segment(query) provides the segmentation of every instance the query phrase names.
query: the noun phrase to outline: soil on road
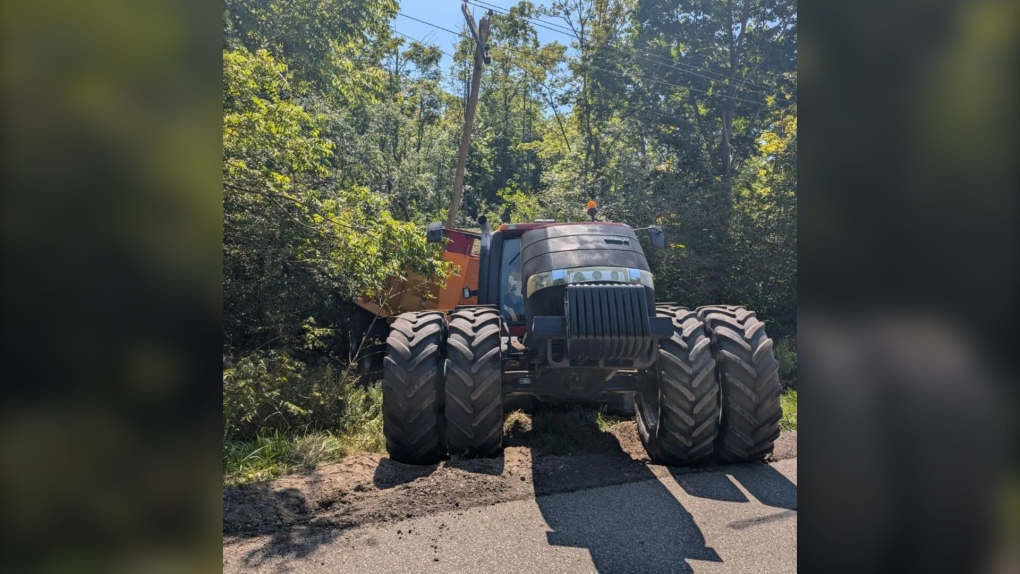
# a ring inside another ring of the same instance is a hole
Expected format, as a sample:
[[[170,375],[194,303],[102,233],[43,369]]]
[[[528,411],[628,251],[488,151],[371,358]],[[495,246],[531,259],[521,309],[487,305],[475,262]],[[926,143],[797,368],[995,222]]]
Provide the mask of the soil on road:
[[[795,566],[797,432],[783,432],[768,462],[716,467],[673,468],[650,464],[632,422],[623,422],[604,432],[595,431],[573,437],[572,454],[549,454],[548,436],[529,428],[509,428],[503,458],[447,461],[428,466],[405,465],[376,454],[358,454],[307,473],[287,476],[271,482],[224,489],[224,570],[303,571],[417,571],[423,558],[450,567],[527,571],[527,561],[503,569],[498,549],[535,554],[536,565],[559,560],[563,571],[621,571],[623,564],[640,565],[646,571],[690,571],[689,558],[711,571],[726,562],[704,539],[717,522],[726,535],[715,542],[717,547],[732,539],[738,551],[725,566],[738,569],[744,558],[753,571],[784,571]],[[484,538],[496,546],[482,556],[478,540],[464,546],[440,545],[440,539],[482,534],[488,526],[499,531]],[[743,543],[746,528],[759,529],[783,540],[758,549]],[[767,569],[754,556],[762,552],[774,554]],[[661,544],[662,538],[691,544]],[[606,537],[602,529],[612,525],[613,536]],[[516,542],[508,547],[504,536],[512,536]]]

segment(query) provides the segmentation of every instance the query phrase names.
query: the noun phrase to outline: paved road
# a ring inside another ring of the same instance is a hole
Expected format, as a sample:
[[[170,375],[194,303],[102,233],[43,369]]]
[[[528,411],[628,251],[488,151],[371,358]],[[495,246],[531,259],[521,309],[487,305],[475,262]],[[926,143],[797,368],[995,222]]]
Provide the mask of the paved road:
[[[719,472],[694,473],[460,510],[380,525],[368,525],[328,533],[283,531],[278,534],[229,544],[224,547],[224,572],[333,573],[337,572],[408,573],[431,572],[566,572],[636,573],[683,572],[771,573],[796,572],[797,502],[797,462],[795,458],[770,464],[736,465]]]

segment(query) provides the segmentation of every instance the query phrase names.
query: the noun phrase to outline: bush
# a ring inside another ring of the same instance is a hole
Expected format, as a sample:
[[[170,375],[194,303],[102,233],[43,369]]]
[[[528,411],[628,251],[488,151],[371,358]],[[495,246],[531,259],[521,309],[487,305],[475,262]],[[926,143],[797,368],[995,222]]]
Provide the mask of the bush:
[[[374,424],[381,430],[381,389],[377,386],[361,386],[353,374],[327,365],[313,368],[279,351],[257,352],[238,359],[227,357],[223,375],[223,404],[225,436],[229,439],[244,440],[280,431],[291,434],[316,430],[329,430],[345,433],[370,427]]]
[[[776,343],[774,350],[777,359],[780,365],[779,376],[782,381],[792,381],[796,380],[797,374],[797,354],[795,349],[789,339],[783,339]]]
[[[382,425],[382,390],[378,384],[365,386],[357,382],[357,378],[330,366],[312,367],[280,351],[267,351],[252,354],[235,360],[228,355],[223,373],[224,445],[224,484],[231,485],[271,479],[286,473],[314,468],[318,465],[338,460],[353,452],[382,452],[384,448]]]

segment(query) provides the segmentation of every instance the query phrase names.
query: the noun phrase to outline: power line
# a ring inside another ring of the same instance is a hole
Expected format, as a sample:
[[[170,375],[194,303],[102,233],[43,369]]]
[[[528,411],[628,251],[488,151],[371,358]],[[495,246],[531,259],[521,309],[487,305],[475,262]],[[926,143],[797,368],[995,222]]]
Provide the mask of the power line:
[[[567,27],[536,18],[528,17],[523,18],[533,21],[538,26],[549,30],[566,34],[573,34],[573,30]],[[482,8],[490,9],[504,15],[509,15],[509,10],[504,8],[481,1],[477,2],[470,0],[464,0],[469,4]]]
[[[679,125],[686,124],[689,120],[687,120],[664,114],[655,110],[645,108],[641,108],[638,113],[652,114],[674,122]],[[398,12],[398,15],[414,20],[432,27],[455,35],[462,38],[473,39],[466,35]],[[403,37],[421,43],[425,43],[412,37],[395,30],[393,32]],[[555,79],[565,83],[563,79],[551,71],[547,73]],[[667,84],[676,87],[700,92],[702,91],[682,86],[676,86],[672,84]],[[554,113],[557,113],[557,108],[550,97],[550,103],[552,106]],[[440,49],[440,53],[453,58],[454,56]],[[548,89],[542,82],[535,78],[537,83]],[[740,100],[759,105],[763,105],[757,102],[752,102],[748,100]],[[616,73],[604,70],[608,73]],[[508,49],[511,51],[517,51],[513,49]],[[778,98],[775,102],[779,103]],[[565,133],[563,138],[566,140]],[[723,95],[722,97],[731,97]],[[741,98],[732,98],[739,100]],[[702,92],[707,94],[709,92]],[[790,102],[783,102],[788,104]]]
[[[744,84],[737,89],[745,89],[753,87],[768,91],[760,94],[769,96],[772,91],[770,88],[749,82],[745,80],[717,72],[701,69],[681,62],[667,61],[664,57],[625,46],[618,47],[644,60],[667,68],[701,77],[710,81],[719,82],[730,80]],[[576,38],[575,31],[569,28],[557,25],[537,18],[521,16],[537,26],[559,33],[572,38]],[[509,15],[510,11],[480,0],[476,3],[472,0],[464,0],[478,7],[494,10],[504,15]],[[716,76],[715,78],[706,76],[699,72]],[[747,90],[753,93],[759,93],[755,90]]]
[[[721,81],[725,79],[742,82],[747,86],[757,87],[771,92],[770,88],[751,83],[741,79],[721,73],[697,68],[688,64],[684,64],[680,62],[666,61],[664,57],[624,46],[619,47],[646,60],[675,70],[700,76],[711,81]],[[535,17],[521,17],[530,21],[537,26],[574,38],[576,33],[573,29],[548,22]],[[484,8],[492,9],[504,15],[510,15],[509,10],[490,4],[482,0],[464,0],[470,4]],[[718,78],[711,78],[697,73],[702,72],[716,76]],[[684,68],[679,68],[675,66],[684,66]]]
[[[768,96],[774,91],[770,88],[752,83],[746,80],[718,72],[702,69],[681,62],[667,61],[664,57],[625,46],[618,47],[646,61],[671,69],[703,78],[715,82],[721,82],[728,80],[743,83],[737,89],[745,90],[758,95]],[[559,33],[572,38],[576,38],[574,30],[533,17],[521,16],[536,26]],[[508,10],[481,0],[464,0],[468,3],[483,8],[494,10],[504,15],[511,14]],[[758,88],[764,92],[749,89],[749,87]],[[717,77],[710,77],[703,74],[710,74]]]
[[[421,44],[425,44],[424,40],[418,40],[406,34],[400,32],[396,30],[391,30],[395,33],[407,39],[417,42]],[[440,53],[453,59],[454,55],[448,53],[436,47],[436,48]],[[536,78],[533,78],[535,82],[541,85],[551,92],[553,91],[547,87]],[[554,110],[557,111],[558,107],[550,99],[550,104]],[[553,77],[562,81],[562,79],[549,72]]]
[[[396,30],[391,31],[407,39],[418,43],[424,45],[428,43],[424,40],[419,40],[408,35],[400,32]],[[449,57],[453,58],[454,56],[436,47],[436,48],[440,53]]]
[[[648,109],[642,109],[641,111],[659,116],[666,119],[672,120],[678,123],[684,123],[686,120],[663,114],[659,112]],[[418,40],[406,34],[400,32],[396,30],[391,30],[395,33],[407,39],[423,44],[426,43],[422,40]],[[438,48],[435,48],[442,54],[447,56],[453,59],[454,56]],[[551,92],[553,92],[535,77],[534,81],[544,87]],[[563,81],[563,79],[551,72],[548,73],[555,79]],[[555,111],[558,107],[550,99],[550,104]]]
[[[465,37],[473,40],[474,39],[459,32],[454,31],[420,19],[408,15],[398,11],[397,14],[398,16],[402,16],[409,19],[432,27],[455,35]]]
[[[683,86],[655,79],[642,76],[636,74],[624,76],[622,72],[597,67],[588,65],[592,69],[619,76],[632,81],[637,80],[643,80],[658,83],[664,85],[731,100],[744,102],[754,105],[764,105],[764,103],[725,94],[714,94],[708,91],[695,88],[688,86]],[[398,12],[399,15],[449,33],[462,37],[472,39],[465,35],[414,17]],[[516,53],[523,54],[534,57],[536,54],[531,51],[516,49],[501,45],[501,49]],[[789,105],[796,103],[791,101],[784,101],[776,98],[775,102],[778,104]],[[756,92],[751,93],[768,98],[769,94],[763,94]],[[554,78],[561,79],[551,72],[549,72]]]
[[[664,114],[660,112],[645,108],[641,108],[638,113],[647,113],[655,115],[665,119],[674,121],[678,124],[685,124],[687,120]],[[400,32],[396,30],[391,30],[396,34],[413,41],[424,44],[424,40],[418,40],[406,34]],[[449,57],[453,58],[455,56],[437,48],[439,52]],[[555,79],[562,81],[564,80],[552,72],[548,73]],[[552,91],[536,78],[535,81],[551,92]],[[559,108],[550,100],[550,104],[555,112]],[[428,23],[421,21],[423,23]]]
[[[708,91],[695,88],[688,86],[683,86],[641,76],[635,74],[631,76],[624,76],[619,72],[588,65],[590,68],[623,77],[632,80],[645,80],[677,88],[715,96],[756,105],[764,105],[760,102],[750,100],[724,94],[713,94]],[[462,37],[470,39],[468,36],[405,14],[398,12],[399,15],[449,33]],[[501,49],[516,53],[522,53],[534,57],[535,53],[533,52],[502,46]],[[776,98],[776,103],[790,104],[790,102],[785,102]],[[768,96],[768,94],[762,94],[757,92],[753,92],[755,95]],[[557,79],[562,79],[551,72],[548,73]]]

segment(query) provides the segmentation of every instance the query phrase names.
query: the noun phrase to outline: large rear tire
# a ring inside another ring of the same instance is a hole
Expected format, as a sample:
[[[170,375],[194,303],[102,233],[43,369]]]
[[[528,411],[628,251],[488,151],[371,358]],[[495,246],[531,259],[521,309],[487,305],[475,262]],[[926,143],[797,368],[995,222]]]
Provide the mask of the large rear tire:
[[[715,365],[710,348],[710,340],[702,323],[693,311],[673,305],[659,305],[656,309],[657,316],[672,318],[675,332],[671,338],[659,340],[659,354],[650,390],[637,396],[635,402],[639,435],[651,460],[657,464],[674,465],[690,465],[705,461],[712,455],[717,434],[719,418],[719,389],[715,374]]]
[[[719,459],[724,462],[736,462],[760,459],[772,452],[774,444],[780,433],[779,422],[782,416],[780,397],[782,390],[778,375],[779,365],[773,351],[773,341],[766,335],[763,322],[757,319],[755,313],[739,306],[707,306],[698,308],[697,312],[709,331],[722,395],[722,415],[716,451]]]
[[[447,351],[446,366],[447,378],[445,388],[446,396],[447,442],[450,454],[472,457],[487,457],[497,455],[502,448],[503,411],[502,407],[501,318],[497,309],[479,307],[455,310],[451,316],[449,337],[446,344]]]
[[[383,369],[383,429],[388,453],[392,460],[413,464],[431,464],[437,462],[445,453],[444,393],[443,389],[446,324],[446,316],[440,312],[403,313],[393,322],[386,344],[387,349]]]

